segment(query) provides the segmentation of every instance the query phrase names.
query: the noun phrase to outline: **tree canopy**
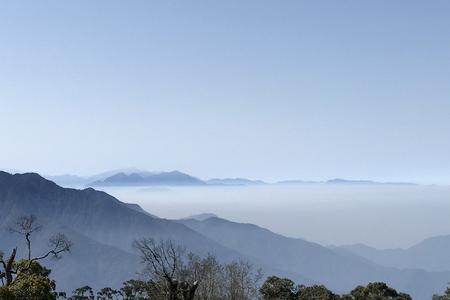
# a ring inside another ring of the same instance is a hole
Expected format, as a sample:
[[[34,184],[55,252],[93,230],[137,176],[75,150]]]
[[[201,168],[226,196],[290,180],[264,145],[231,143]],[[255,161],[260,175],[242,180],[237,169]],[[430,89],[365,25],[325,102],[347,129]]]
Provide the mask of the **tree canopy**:
[[[286,278],[281,278],[274,276],[270,276],[262,285],[259,292],[264,300],[309,300],[313,299],[320,300],[336,300],[340,299],[345,300],[411,300],[410,296],[404,293],[399,293],[394,289],[381,282],[370,283],[366,286],[359,286],[354,289],[348,294],[342,296],[335,294],[322,285],[304,286],[305,285],[296,286],[294,282]]]

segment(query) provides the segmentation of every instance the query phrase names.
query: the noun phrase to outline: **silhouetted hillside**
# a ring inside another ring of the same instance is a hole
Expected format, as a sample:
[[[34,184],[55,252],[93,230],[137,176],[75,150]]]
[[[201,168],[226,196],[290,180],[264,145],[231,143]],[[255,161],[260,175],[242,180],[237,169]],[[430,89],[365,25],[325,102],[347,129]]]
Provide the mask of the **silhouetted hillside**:
[[[173,171],[169,172],[163,172],[155,174],[139,173],[135,173],[127,174],[122,172],[113,175],[105,179],[92,182],[87,186],[140,186],[163,185],[205,185],[206,183],[199,179],[184,173],[177,171]]]
[[[68,232],[69,238],[75,239],[74,252],[69,259],[60,261],[62,267],[65,271],[70,265],[71,260],[80,264],[84,272],[92,274],[99,274],[101,268],[96,267],[96,262],[103,265],[112,264],[102,272],[116,268],[114,272],[107,274],[116,274],[117,278],[113,282],[128,279],[130,274],[137,272],[136,263],[130,263],[123,266],[121,262],[134,262],[135,254],[131,247],[133,240],[144,237],[152,237],[156,239],[172,239],[185,246],[190,250],[201,255],[215,253],[225,260],[238,259],[242,255],[226,248],[179,223],[168,220],[153,217],[145,212],[141,212],[135,207],[131,208],[108,194],[89,188],[82,190],[63,188],[37,174],[32,173],[12,175],[4,172],[0,172],[0,229],[2,233],[0,237],[0,248],[16,243],[18,237],[7,233],[6,229],[18,216],[34,214],[40,222],[45,225],[43,235],[52,235],[52,229],[61,228],[63,232]],[[64,287],[78,287],[85,276],[79,272],[77,281],[64,281],[65,275],[60,277],[59,284]],[[91,281],[91,285],[106,286],[105,281],[100,275],[97,280]],[[62,273],[58,275],[58,266],[55,265],[55,275],[58,279]],[[82,270],[79,268],[71,268],[74,276],[78,274],[73,270]],[[85,260],[83,256],[89,256],[89,260]],[[87,249],[95,250],[88,253]],[[35,251],[39,251],[38,245]]]
[[[384,281],[396,288],[409,292],[417,299],[427,299],[433,293],[442,291],[450,278],[450,272],[440,273],[432,273],[416,270],[401,270],[379,266],[357,255],[347,252],[341,253],[301,239],[288,238],[251,224],[236,223],[215,217],[207,218],[203,221],[191,220],[173,221],[154,217],[136,206],[124,203],[105,193],[89,188],[81,190],[64,188],[33,173],[11,175],[0,171],[0,248],[7,251],[19,244],[17,237],[6,232],[6,228],[19,216],[34,214],[45,228],[41,235],[48,236],[58,231],[65,232],[74,243],[73,253],[56,263],[51,263],[54,276],[61,288],[69,290],[87,283],[94,287],[110,286],[130,278],[139,268],[139,264],[131,245],[134,240],[144,237],[151,237],[155,239],[171,239],[184,246],[189,250],[200,255],[214,254],[223,261],[243,259],[263,268],[267,275],[285,276],[306,284],[317,282],[325,284],[334,290],[340,292],[348,291],[358,284],[365,284],[371,281]],[[46,239],[36,238],[36,246],[32,249],[37,252],[44,248]]]
[[[450,235],[443,236],[439,236],[426,239],[419,243],[411,247],[404,249],[388,249],[380,250],[361,244],[351,245],[339,247],[339,249],[355,254],[381,265],[399,268],[417,268],[429,271],[446,271],[450,270]]]
[[[245,254],[249,254],[263,261],[269,261],[283,270],[298,272],[307,277],[322,283],[336,291],[345,291],[358,284],[364,284],[371,281],[384,281],[396,287],[406,290],[413,295],[415,299],[428,299],[433,292],[438,292],[446,286],[450,273],[429,273],[418,270],[401,270],[393,268],[382,267],[366,259],[347,253],[341,253],[333,251],[318,244],[299,239],[287,238],[255,225],[232,222],[223,219],[212,217],[203,221],[193,220],[180,220],[179,222],[225,246]]]

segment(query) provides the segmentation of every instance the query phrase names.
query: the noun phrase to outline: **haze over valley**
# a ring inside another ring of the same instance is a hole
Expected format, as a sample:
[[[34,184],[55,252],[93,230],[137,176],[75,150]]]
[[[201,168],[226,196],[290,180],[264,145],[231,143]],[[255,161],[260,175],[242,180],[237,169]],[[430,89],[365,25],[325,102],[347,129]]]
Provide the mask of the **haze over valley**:
[[[131,246],[134,240],[142,236],[165,239],[169,237],[199,255],[214,253],[223,262],[245,259],[265,272],[280,276],[287,276],[305,284],[324,283],[336,292],[346,292],[356,285],[372,281],[382,280],[412,295],[417,299],[425,299],[433,293],[437,293],[444,288],[450,275],[450,265],[446,259],[450,244],[450,235],[425,241],[411,249],[382,252],[363,245],[328,247],[303,238],[306,233],[317,236],[326,231],[338,236],[341,229],[357,237],[360,233],[350,228],[362,223],[360,218],[352,219],[350,215],[361,213],[354,209],[358,201],[373,212],[377,202],[392,205],[392,199],[371,199],[368,195],[390,194],[401,195],[431,193],[424,187],[411,185],[389,186],[390,192],[384,184],[382,190],[373,190],[373,185],[315,186],[241,186],[149,187],[145,188],[125,187],[107,188],[122,196],[115,198],[106,193],[89,188],[79,189],[63,188],[35,173],[15,174],[0,172],[0,229],[6,231],[15,218],[29,214],[36,216],[45,227],[45,231],[38,233],[35,251],[43,251],[45,244],[41,240],[58,230],[63,231],[73,243],[72,252],[62,263],[52,262],[45,264],[52,268],[62,290],[69,291],[88,283],[96,289],[106,285],[116,287],[135,273],[139,265],[138,257]],[[269,221],[283,224],[282,220],[296,224],[297,238],[288,237],[260,223],[269,216]],[[0,241],[6,248],[21,244],[17,236],[2,234]],[[189,217],[190,212],[200,209],[209,209],[216,214],[203,214]],[[174,207],[171,219],[161,214],[169,207]],[[358,195],[350,202],[343,196]],[[326,219],[331,215],[336,216],[339,220],[331,221]],[[351,220],[347,226],[340,218],[347,218]],[[128,203],[130,199],[138,200],[139,205]],[[227,198],[217,199],[219,194],[228,194]],[[297,201],[285,195],[300,197]],[[107,264],[112,260],[118,260],[117,264]],[[340,194],[341,199],[328,196]],[[90,276],[81,276],[81,272],[87,272]],[[227,220],[226,215],[233,215],[233,219]],[[359,231],[371,230],[360,226]],[[376,236],[377,232],[372,229],[371,236]],[[101,276],[107,270],[109,277]],[[253,222],[259,216],[261,222]],[[274,198],[284,196],[280,201]],[[412,201],[423,200],[418,197]],[[124,202],[117,200],[127,198]]]
[[[137,203],[146,210],[165,218],[179,218],[203,212],[211,212],[228,219],[257,224],[291,237],[300,237],[326,245],[339,245],[362,243],[379,248],[387,248],[408,247],[430,236],[449,234],[450,220],[447,216],[450,209],[450,186],[325,186],[271,186],[195,187],[151,187],[147,188],[115,187],[105,187],[101,189],[127,202]]]
[[[299,0],[226,0],[144,0],[0,1],[0,300],[450,300],[450,0],[395,0],[360,1]]]
[[[407,248],[431,236],[446,235],[450,226],[450,219],[446,217],[450,207],[450,186],[442,185],[417,184],[404,181],[398,182],[365,180],[329,179],[321,181],[295,180],[268,182],[243,178],[203,179],[178,171],[167,171],[163,172],[145,171],[135,168],[126,168],[84,177],[73,175],[45,176],[63,186],[79,188],[92,187],[106,192],[126,202],[137,203],[148,212],[164,218],[177,219],[204,212],[213,213],[227,219],[258,224],[279,233],[292,237],[300,237],[326,245],[346,245],[362,243],[377,248]]]

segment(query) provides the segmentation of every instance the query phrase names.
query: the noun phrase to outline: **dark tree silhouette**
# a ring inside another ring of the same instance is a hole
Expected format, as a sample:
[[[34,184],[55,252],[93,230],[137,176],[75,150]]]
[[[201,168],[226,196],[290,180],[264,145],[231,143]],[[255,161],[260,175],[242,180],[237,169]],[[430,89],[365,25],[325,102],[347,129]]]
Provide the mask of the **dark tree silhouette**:
[[[183,257],[185,254],[185,249],[179,246],[177,246],[171,241],[161,241],[157,243],[152,239],[145,238],[134,242],[133,246],[138,251],[145,266],[145,271],[156,283],[165,282],[167,286],[166,292],[168,300],[178,300],[181,294],[182,300],[193,300],[200,281],[189,282],[180,278],[179,274],[182,269],[183,263]]]
[[[297,293],[295,283],[291,280],[287,278],[280,278],[276,276],[269,276],[263,284],[260,289],[260,293],[264,300],[271,300],[275,299],[282,300],[293,300],[297,298]]]
[[[26,216],[19,217],[9,229],[10,232],[23,236],[27,244],[27,256],[25,263],[17,264],[17,248],[13,248],[9,256],[5,257],[3,252],[0,252],[0,265],[3,269],[0,269],[0,278],[3,286],[10,286],[17,277],[22,273],[29,271],[32,267],[34,263],[45,259],[49,257],[52,257],[57,259],[61,257],[62,253],[70,251],[72,244],[63,233],[58,233],[49,239],[49,247],[48,251],[38,256],[33,257],[32,255],[31,238],[32,234],[41,230],[42,226],[36,223],[36,218],[32,215]]]

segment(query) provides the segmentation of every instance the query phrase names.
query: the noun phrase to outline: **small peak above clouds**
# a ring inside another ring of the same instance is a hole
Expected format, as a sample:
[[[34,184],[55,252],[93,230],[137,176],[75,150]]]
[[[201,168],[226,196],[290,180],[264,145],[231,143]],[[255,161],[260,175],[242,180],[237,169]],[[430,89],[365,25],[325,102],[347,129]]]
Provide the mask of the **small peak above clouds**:
[[[192,215],[185,218],[183,218],[183,220],[187,220],[192,219],[199,221],[204,221],[211,218],[219,218],[216,214],[210,213],[202,213],[200,214]]]
[[[44,177],[55,182],[61,186],[70,187],[81,187],[93,185],[114,185],[115,182],[119,185],[123,185],[125,180],[126,185],[145,185],[145,180],[153,176],[153,179],[177,180],[181,180],[188,181],[192,179],[191,185],[194,180],[196,184],[205,184],[200,180],[187,174],[177,171],[163,172],[165,171],[147,171],[133,167],[128,168],[124,168],[112,170],[88,176],[82,176],[70,174],[56,175],[45,175]],[[170,185],[172,182],[165,182]]]
[[[127,174],[122,172],[113,175],[102,180],[97,180],[86,185],[90,186],[152,186],[156,185],[179,186],[202,185],[206,185],[206,183],[199,179],[188,174],[177,171],[169,171],[171,172],[147,173],[135,173]]]

